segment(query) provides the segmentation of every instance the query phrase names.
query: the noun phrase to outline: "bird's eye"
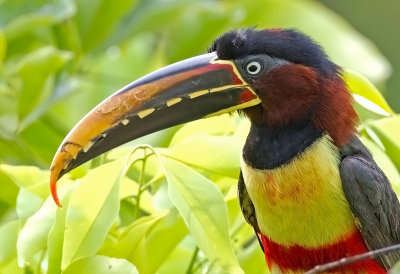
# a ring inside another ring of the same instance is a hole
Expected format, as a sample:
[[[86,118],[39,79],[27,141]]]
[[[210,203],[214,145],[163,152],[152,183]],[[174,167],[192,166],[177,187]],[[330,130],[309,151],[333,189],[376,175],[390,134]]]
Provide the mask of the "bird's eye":
[[[249,73],[251,75],[256,75],[260,73],[262,69],[262,65],[260,61],[256,60],[254,60],[247,63],[246,68],[247,73]]]

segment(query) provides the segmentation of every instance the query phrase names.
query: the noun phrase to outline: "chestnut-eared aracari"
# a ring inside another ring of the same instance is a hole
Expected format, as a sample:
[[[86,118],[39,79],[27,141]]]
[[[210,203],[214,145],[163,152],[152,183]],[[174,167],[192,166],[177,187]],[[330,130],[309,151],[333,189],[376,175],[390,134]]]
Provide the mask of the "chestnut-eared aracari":
[[[375,162],[370,153],[357,136],[355,127],[357,116],[352,105],[352,98],[340,75],[341,69],[332,62],[318,45],[307,36],[291,29],[270,29],[258,30],[248,28],[226,32],[213,42],[208,53],[181,61],[160,69],[141,78],[124,87],[102,102],[85,116],[68,134],[56,153],[51,168],[51,192],[56,203],[60,205],[56,190],[56,182],[62,175],[89,160],[117,146],[144,135],[169,127],[194,120],[237,110],[241,110],[251,121],[251,128],[242,152],[238,192],[241,209],[247,222],[253,226],[265,254],[267,264],[273,272],[301,272],[319,265],[364,252],[400,243],[400,204],[385,175]],[[395,252],[373,259],[368,259],[347,265],[336,271],[344,273],[384,273],[400,259],[400,252]]]

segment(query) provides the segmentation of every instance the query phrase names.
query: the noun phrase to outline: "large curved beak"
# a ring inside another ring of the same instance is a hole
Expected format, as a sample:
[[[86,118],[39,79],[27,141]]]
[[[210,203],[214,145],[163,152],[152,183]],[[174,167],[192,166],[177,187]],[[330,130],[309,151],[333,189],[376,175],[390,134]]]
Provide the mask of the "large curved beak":
[[[160,69],[133,82],[107,98],[87,114],[68,134],[60,146],[54,157],[51,167],[50,187],[52,195],[57,205],[60,206],[56,190],[56,183],[62,175],[89,160],[111,149],[134,139],[159,130],[190,121],[256,105],[261,102],[254,91],[242,78],[233,61],[219,60],[215,53],[209,53],[181,61]]]

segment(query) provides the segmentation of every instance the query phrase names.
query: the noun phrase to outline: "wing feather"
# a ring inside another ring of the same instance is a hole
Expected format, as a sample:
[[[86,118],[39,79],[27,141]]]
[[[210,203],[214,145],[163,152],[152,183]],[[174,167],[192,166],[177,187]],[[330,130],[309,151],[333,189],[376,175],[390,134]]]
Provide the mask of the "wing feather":
[[[261,247],[264,252],[264,249],[259,235],[260,231],[258,226],[258,222],[257,222],[255,209],[253,204],[248,194],[244,181],[242,174],[242,172],[240,172],[238,183],[238,195],[240,207],[242,212],[245,219],[254,229],[256,236]]]
[[[341,149],[341,155],[340,172],[344,193],[349,204],[357,225],[369,249],[373,250],[400,243],[400,205],[398,199],[385,175],[375,162],[367,149],[356,136],[346,146]],[[400,251],[398,251],[377,257],[378,261],[385,269],[390,269],[396,262],[400,260]]]

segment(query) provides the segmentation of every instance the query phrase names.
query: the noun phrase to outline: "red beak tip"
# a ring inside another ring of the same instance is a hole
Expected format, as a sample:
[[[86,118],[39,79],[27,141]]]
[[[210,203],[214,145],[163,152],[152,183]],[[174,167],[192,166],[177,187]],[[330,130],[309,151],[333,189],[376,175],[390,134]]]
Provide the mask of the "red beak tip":
[[[54,201],[59,208],[62,208],[62,206],[60,202],[58,197],[56,185],[57,181],[55,181],[51,180],[50,183],[50,187],[52,196]]]

